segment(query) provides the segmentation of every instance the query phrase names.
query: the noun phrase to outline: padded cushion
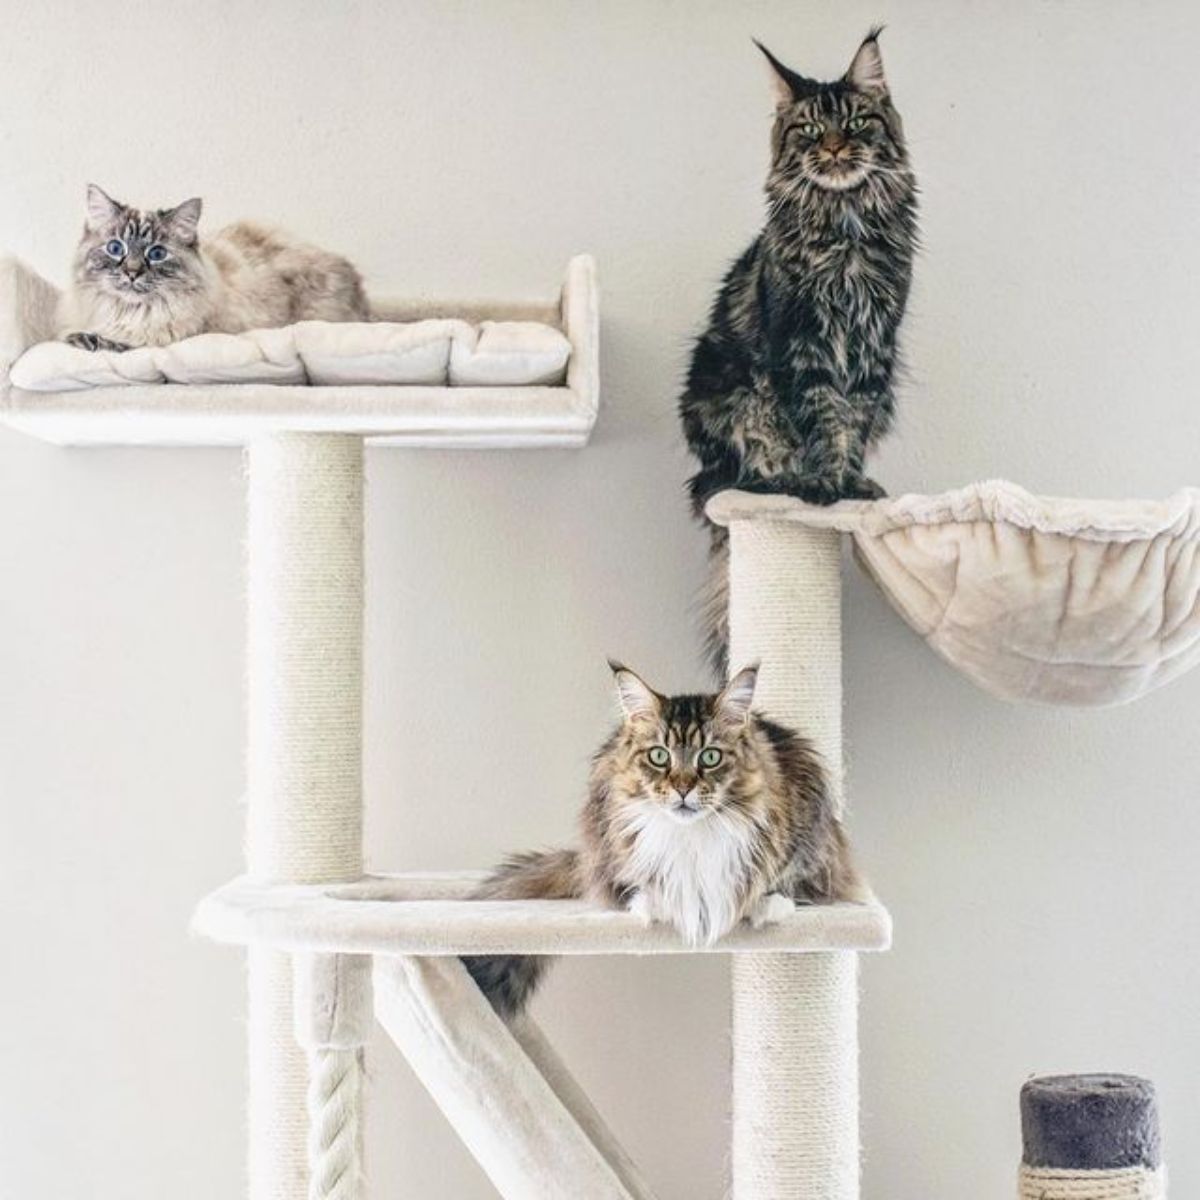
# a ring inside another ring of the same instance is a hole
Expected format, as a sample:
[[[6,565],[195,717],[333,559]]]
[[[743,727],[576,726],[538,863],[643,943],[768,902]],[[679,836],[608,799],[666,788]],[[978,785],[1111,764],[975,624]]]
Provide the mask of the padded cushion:
[[[449,367],[450,384],[457,386],[517,385],[536,384],[554,385],[563,381],[570,346],[560,333],[556,342],[544,337],[546,332],[558,333],[546,326],[533,322],[507,322],[483,321],[478,329],[468,326],[452,340]]]
[[[239,334],[204,334],[162,347],[143,347],[124,352],[90,352],[56,341],[31,346],[12,366],[10,376],[15,387],[34,392],[62,392],[91,388],[168,382],[195,385],[246,383],[341,385],[508,386],[561,385],[571,346],[560,330],[535,322],[484,322],[478,329],[461,320],[433,319],[407,323],[338,323],[310,321],[283,328],[254,330]]]

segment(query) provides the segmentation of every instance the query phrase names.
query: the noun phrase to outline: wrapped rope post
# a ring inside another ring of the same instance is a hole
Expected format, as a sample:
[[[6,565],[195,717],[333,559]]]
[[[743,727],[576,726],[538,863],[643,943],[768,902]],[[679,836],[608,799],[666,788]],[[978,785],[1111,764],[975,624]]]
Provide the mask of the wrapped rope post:
[[[373,1016],[370,955],[309,954],[297,956],[294,963],[294,1014],[296,1039],[308,1055],[308,1200],[355,1200],[362,1195],[362,1125],[359,1101],[361,1091],[363,1047],[369,1037]]]
[[[1024,1150],[1018,1192],[1020,1200],[1166,1200],[1166,1173],[1162,1163],[1156,1097],[1152,1082],[1132,1076],[1094,1074],[1035,1078],[1023,1085],[1020,1101]]]
[[[248,703],[247,872],[263,883],[314,883],[355,880],[362,872],[361,793],[363,447],[358,436],[290,433],[261,437],[248,448]],[[307,1060],[293,1029],[293,968],[288,955],[253,946],[249,953],[249,1193],[252,1200],[304,1200],[308,1181]],[[346,1125],[357,1119],[360,1086],[357,1068],[338,1087],[338,1108]],[[347,1200],[353,1193],[344,1189],[320,1194]]]
[[[750,953],[733,955],[733,1101],[732,1200],[856,1200],[859,1193],[857,955],[840,951],[809,954]],[[842,792],[841,535],[834,530],[808,528],[793,522],[733,519],[730,524],[730,667],[761,660],[757,702],[766,714],[803,731],[821,752],[840,807]]]

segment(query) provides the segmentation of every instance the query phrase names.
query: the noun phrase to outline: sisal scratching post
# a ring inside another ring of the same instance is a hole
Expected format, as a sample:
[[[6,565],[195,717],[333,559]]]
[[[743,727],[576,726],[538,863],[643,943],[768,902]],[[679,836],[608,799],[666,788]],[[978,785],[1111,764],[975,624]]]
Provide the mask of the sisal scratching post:
[[[1026,1083],[1021,1090],[1021,1114],[1024,1149],[1018,1188],[1019,1200],[1166,1200],[1166,1174],[1162,1163],[1156,1097],[1152,1082],[1132,1076],[1094,1074],[1035,1078]]]
[[[754,953],[733,955],[733,1069],[732,1200],[856,1200],[859,1192],[857,957],[852,951],[807,954]],[[765,714],[797,728],[812,739],[823,758],[840,808],[842,795],[840,533],[767,520],[734,520],[730,526],[730,669],[761,660],[756,703]]]
[[[248,449],[248,700],[247,873],[265,883],[313,883],[356,880],[362,872],[361,793],[363,447],[360,437],[328,434],[277,434],[254,441]],[[293,977],[288,955],[253,947],[249,953],[249,1183],[251,1200],[301,1200],[308,1192],[307,1057],[293,1029]],[[360,1089],[357,1067],[349,1075],[317,1044],[309,1051],[317,1068],[324,1068],[330,1114],[336,1105],[342,1124],[357,1122]],[[352,1163],[322,1195],[349,1200],[359,1185],[357,1144]],[[339,1117],[323,1136],[335,1140]]]

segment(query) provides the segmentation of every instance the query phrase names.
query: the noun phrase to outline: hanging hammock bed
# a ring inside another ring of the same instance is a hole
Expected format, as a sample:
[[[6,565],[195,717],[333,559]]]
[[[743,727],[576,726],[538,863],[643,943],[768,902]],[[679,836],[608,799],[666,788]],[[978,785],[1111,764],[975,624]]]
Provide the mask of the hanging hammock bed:
[[[725,492],[711,499],[707,512],[722,526],[744,521],[779,521],[850,533],[857,558],[896,611],[944,659],[985,690],[1006,700],[1062,705],[1106,706],[1129,702],[1180,676],[1200,660],[1200,489],[1186,488],[1164,501],[1113,501],[1038,497],[1011,483],[991,480],[939,495],[907,495],[870,502],[846,501],[821,509],[786,496]]]

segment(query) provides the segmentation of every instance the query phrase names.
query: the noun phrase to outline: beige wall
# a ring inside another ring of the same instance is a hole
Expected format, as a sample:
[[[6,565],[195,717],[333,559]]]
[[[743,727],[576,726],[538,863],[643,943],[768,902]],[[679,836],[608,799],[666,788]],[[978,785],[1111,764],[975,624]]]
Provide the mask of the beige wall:
[[[891,490],[934,490],[997,474],[1050,493],[1159,496],[1200,477],[1197,113],[1200,16],[1190,3],[651,3],[293,3],[3,4],[0,243],[61,277],[80,218],[85,180],[150,204],[204,194],[210,222],[256,214],[354,254],[375,284],[428,292],[535,292],[552,286],[570,252],[594,252],[604,288],[603,416],[584,453],[453,455],[376,452],[369,458],[369,851],[374,868],[467,867],[569,835],[587,758],[609,718],[604,654],[617,653],[668,687],[702,682],[688,612],[705,556],[679,492],[687,468],[672,410],[689,343],[723,268],[758,223],[769,103],[751,34],[812,73],[839,72],[870,22],[887,19],[884,53],[922,182],[924,243],[911,310],[901,427],[878,466]],[[0,1194],[40,1199],[207,1200],[239,1194],[242,1165],[241,973],[237,955],[187,939],[193,899],[239,869],[242,484],[238,456],[225,452],[65,452],[0,432],[0,1062]],[[1113,1068],[1146,1072],[1161,1084],[1177,1193],[1200,1192],[1195,854],[1200,828],[1199,674],[1125,711],[1022,710],[991,701],[930,657],[851,567],[846,636],[854,835],[898,926],[895,951],[864,969],[866,1189],[869,1200],[1008,1194],[1017,1151],[1016,1088],[1031,1071]],[[720,960],[574,962],[559,969],[542,1004],[547,1025],[667,1200],[719,1197],[726,1140],[727,996]],[[371,1125],[373,1195],[484,1198],[490,1189],[390,1049],[375,1056]]]

